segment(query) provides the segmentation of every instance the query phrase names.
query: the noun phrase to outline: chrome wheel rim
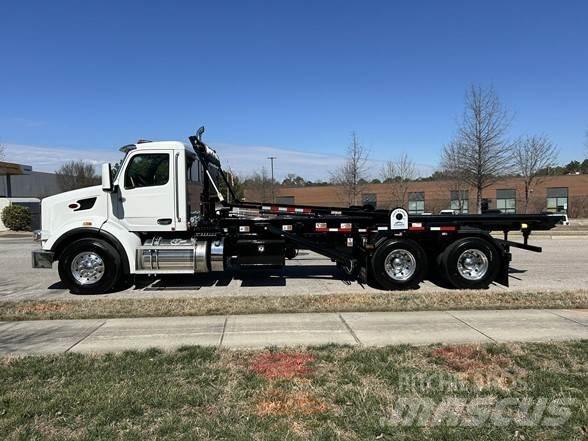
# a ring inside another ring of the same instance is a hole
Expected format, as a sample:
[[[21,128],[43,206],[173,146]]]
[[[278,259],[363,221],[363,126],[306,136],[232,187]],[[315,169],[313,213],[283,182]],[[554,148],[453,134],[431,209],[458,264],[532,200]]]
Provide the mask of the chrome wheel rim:
[[[488,271],[489,263],[487,256],[481,250],[475,249],[468,249],[461,253],[457,261],[457,268],[460,275],[467,280],[476,281],[482,279]]]
[[[412,253],[404,249],[396,249],[389,253],[385,260],[384,267],[386,272],[391,279],[398,281],[405,281],[411,278],[414,274],[416,270],[416,259]]]
[[[105,266],[103,260],[97,253],[91,252],[82,252],[75,256],[71,264],[71,273],[76,282],[81,285],[85,285],[97,283],[104,276]]]

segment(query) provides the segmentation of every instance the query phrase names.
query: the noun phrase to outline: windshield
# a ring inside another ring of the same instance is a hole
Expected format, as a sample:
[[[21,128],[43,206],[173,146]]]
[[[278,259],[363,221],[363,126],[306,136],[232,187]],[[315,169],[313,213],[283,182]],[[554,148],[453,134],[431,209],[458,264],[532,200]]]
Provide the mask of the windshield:
[[[112,181],[114,182],[118,175],[126,157],[128,153],[126,153],[118,162],[109,164],[111,165]]]

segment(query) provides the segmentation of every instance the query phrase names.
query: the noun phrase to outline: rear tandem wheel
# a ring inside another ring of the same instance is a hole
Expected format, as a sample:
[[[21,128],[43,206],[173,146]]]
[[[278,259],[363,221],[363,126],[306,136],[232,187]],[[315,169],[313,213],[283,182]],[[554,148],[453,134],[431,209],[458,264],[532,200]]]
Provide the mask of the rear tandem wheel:
[[[427,259],[426,254],[420,245],[412,240],[404,240],[390,239],[378,246],[371,259],[372,275],[376,283],[385,289],[389,290],[406,289],[415,288],[422,281],[427,265]]]
[[[501,264],[501,259],[497,249],[488,241],[478,237],[466,237],[456,241],[451,244],[443,251],[439,257],[440,268],[442,277],[454,287],[460,289],[485,289],[495,280],[500,270]]]

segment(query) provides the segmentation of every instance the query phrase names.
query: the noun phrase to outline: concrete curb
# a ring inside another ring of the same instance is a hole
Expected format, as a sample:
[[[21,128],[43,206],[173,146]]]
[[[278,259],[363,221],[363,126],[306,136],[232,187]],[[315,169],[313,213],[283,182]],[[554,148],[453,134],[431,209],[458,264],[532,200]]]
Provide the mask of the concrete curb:
[[[5,231],[0,231],[0,239],[5,238],[28,238],[32,240],[32,232],[25,232]]]

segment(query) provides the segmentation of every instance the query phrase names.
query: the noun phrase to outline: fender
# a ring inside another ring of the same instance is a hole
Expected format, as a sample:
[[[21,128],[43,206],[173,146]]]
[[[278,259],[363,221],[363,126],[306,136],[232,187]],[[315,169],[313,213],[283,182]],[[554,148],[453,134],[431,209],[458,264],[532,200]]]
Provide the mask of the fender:
[[[54,243],[51,249],[55,254],[54,260],[58,260],[62,249],[68,242],[70,242],[76,238],[102,238],[112,245],[122,257],[123,269],[123,274],[130,274],[130,267],[131,269],[129,258],[125,249],[118,239],[114,235],[107,231],[94,227],[80,227],[68,231],[59,237]]]
[[[129,231],[119,223],[112,219],[109,219],[108,221],[101,225],[100,232],[106,234],[108,234],[116,239],[119,245],[126,251],[127,261],[129,266],[130,274],[134,274],[136,269],[136,248],[142,245],[141,239],[137,233],[131,232]]]

